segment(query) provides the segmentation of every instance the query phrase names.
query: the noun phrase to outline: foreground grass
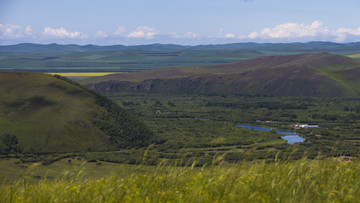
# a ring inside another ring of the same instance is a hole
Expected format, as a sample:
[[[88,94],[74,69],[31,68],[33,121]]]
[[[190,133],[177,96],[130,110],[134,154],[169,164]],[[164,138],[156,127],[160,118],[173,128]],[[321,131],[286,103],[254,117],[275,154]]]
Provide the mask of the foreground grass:
[[[334,160],[301,160],[293,162],[276,162],[272,163],[258,162],[246,162],[234,165],[215,165],[202,168],[160,166],[154,167],[140,166],[131,173],[125,170],[114,171],[111,175],[97,179],[87,179],[81,176],[81,172],[70,176],[64,176],[55,180],[42,180],[37,183],[31,183],[24,179],[11,185],[3,185],[0,189],[0,199],[5,202],[360,202],[360,161],[353,161],[349,162]]]

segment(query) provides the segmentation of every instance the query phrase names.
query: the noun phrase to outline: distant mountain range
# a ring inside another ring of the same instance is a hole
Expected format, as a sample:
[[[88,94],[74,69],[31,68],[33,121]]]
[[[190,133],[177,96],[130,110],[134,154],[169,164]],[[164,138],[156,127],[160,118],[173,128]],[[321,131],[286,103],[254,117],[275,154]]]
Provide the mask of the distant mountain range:
[[[360,95],[360,62],[348,57],[326,53],[320,53],[318,54],[306,54],[279,56],[267,56],[236,62],[212,66],[203,66],[188,68],[176,68],[158,69],[150,71],[134,73],[124,73],[104,76],[81,81],[96,91],[101,92],[115,92],[120,91],[143,92],[174,94],[234,94],[247,95],[302,96],[337,97],[355,97]]]
[[[317,42],[299,43],[235,43],[229,44],[207,45],[188,46],[171,44],[161,44],[139,45],[134,46],[112,45],[108,46],[90,45],[80,45],[72,44],[68,45],[50,44],[45,45],[39,44],[26,43],[15,45],[6,45],[0,46],[0,53],[6,54],[13,53],[53,53],[76,52],[102,51],[117,50],[131,50],[154,51],[169,51],[192,50],[236,50],[243,49],[252,50],[275,51],[307,52],[311,53],[318,52],[344,53],[346,52],[349,54],[354,52],[359,53],[360,49],[360,42],[350,43]]]

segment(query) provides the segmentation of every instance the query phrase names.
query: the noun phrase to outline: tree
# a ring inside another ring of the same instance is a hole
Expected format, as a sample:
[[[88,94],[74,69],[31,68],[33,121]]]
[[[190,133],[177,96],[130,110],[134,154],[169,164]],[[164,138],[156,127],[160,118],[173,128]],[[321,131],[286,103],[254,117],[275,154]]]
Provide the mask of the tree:
[[[160,101],[156,100],[155,102],[155,106],[158,107],[162,106],[162,103]]]
[[[19,146],[18,145],[18,140],[16,136],[15,135],[11,135],[6,133],[2,140],[2,141],[5,146],[4,150],[6,154],[7,153],[14,152],[19,152],[20,150]]]

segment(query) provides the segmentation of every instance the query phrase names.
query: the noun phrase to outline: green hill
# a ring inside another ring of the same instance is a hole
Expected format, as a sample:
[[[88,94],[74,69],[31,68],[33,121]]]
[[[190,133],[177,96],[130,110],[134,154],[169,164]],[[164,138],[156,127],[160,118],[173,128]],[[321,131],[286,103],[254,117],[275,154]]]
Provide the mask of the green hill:
[[[25,43],[24,44],[0,46],[0,70],[4,71],[57,73],[68,72],[135,72],[170,67],[182,67],[205,66],[216,65],[244,60],[263,56],[288,55],[325,52],[349,56],[360,61],[359,55],[360,51],[360,43],[350,43],[310,42],[308,43],[242,43],[210,45],[187,46],[168,44],[155,44],[132,46],[113,45],[109,46],[85,45],[81,45],[71,44],[67,45],[51,44],[46,45]]]
[[[298,52],[305,53],[303,52],[313,53],[326,51],[327,52],[343,54],[359,53],[360,49],[360,42],[352,43],[336,43],[330,42],[312,41],[314,42],[300,43],[241,43],[221,44],[207,45],[187,46],[172,44],[154,44],[130,46],[116,45],[105,46],[91,45],[82,45],[70,44],[66,45],[54,44],[46,44],[48,45],[41,44],[23,43],[15,45],[4,45],[0,46],[0,53],[53,53],[76,52],[91,52],[98,51],[121,50],[130,50],[153,51],[162,51],[160,52],[169,51],[192,50],[214,50],[218,51],[231,50],[248,50],[255,51],[260,50],[266,52],[289,52],[294,53]]]
[[[224,64],[213,66],[207,66],[187,68],[173,68],[161,69],[137,73],[124,73],[105,76],[81,81],[84,84],[99,92],[133,91],[142,91],[158,93],[176,93],[181,94],[185,93],[204,94],[249,94],[283,96],[310,96],[333,97],[349,97],[358,96],[360,91],[360,85],[358,81],[359,75],[360,62],[345,56],[336,55],[325,53],[318,54],[307,54],[280,56],[267,56],[243,61]]]
[[[69,80],[63,77],[37,73],[20,73],[0,72],[0,153],[7,153],[13,151],[28,153],[29,152],[63,152],[86,151],[95,151],[112,150],[121,148],[142,147],[149,145],[154,141],[154,136],[152,132],[148,130],[146,126],[129,113],[108,99]]]

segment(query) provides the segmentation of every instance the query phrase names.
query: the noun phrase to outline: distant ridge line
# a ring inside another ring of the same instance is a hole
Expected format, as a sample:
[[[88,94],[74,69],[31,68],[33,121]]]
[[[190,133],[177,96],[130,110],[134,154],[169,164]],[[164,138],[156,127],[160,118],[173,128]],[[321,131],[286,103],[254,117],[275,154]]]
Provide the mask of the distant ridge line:
[[[226,50],[249,49],[260,48],[279,49],[277,48],[286,49],[295,49],[299,50],[303,49],[316,50],[338,50],[346,48],[356,48],[360,49],[360,42],[341,43],[314,41],[303,43],[299,42],[287,43],[261,43],[251,42],[241,43],[219,44],[195,45],[160,44],[134,45],[127,46],[123,45],[96,45],[90,44],[86,45],[68,44],[63,45],[54,43],[50,44],[21,43],[14,45],[0,45],[0,53],[50,53],[73,52],[101,51],[122,50],[131,50],[154,51],[169,51],[192,50]]]

